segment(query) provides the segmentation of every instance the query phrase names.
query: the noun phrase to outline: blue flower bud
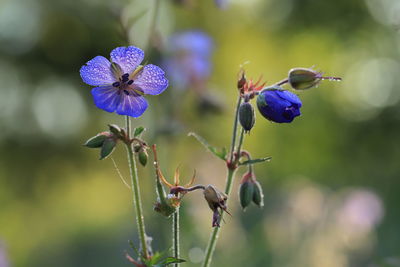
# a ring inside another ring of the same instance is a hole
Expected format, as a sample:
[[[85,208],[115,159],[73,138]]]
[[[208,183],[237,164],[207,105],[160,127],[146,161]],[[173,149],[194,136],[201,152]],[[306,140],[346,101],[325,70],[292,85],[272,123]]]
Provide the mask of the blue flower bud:
[[[288,123],[292,122],[294,118],[300,115],[300,108],[302,105],[301,101],[298,96],[288,91],[284,90],[278,86],[272,86],[274,87],[269,87],[260,92],[257,98],[257,106],[261,114],[266,118],[271,121],[279,123]]]

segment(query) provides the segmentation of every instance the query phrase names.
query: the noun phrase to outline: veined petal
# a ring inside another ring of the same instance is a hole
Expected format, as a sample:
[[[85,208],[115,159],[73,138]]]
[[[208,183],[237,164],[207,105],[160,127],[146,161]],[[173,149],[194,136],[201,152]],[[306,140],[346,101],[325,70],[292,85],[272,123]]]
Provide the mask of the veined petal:
[[[292,104],[296,104],[299,107],[303,106],[302,105],[302,103],[299,97],[295,94],[289,91],[284,90],[282,91],[278,91],[280,90],[276,91],[277,95],[279,95],[281,98],[286,100],[292,103]]]
[[[153,95],[157,95],[163,92],[168,86],[168,81],[165,76],[165,72],[160,68],[157,66],[150,64],[145,66],[144,66],[143,70],[141,73],[134,82],[134,86],[135,85],[142,89],[145,94]]]
[[[130,90],[129,94],[124,93],[121,93],[120,97],[120,101],[117,107],[117,108],[116,112],[120,115],[127,115],[133,117],[138,117],[142,115],[147,108],[148,104],[144,97],[141,96],[131,91]]]
[[[136,47],[132,46],[128,46],[130,47],[118,47],[113,50],[110,54],[111,58],[111,61],[117,63],[122,69],[124,73],[130,73],[134,71],[137,67],[143,60],[144,56],[144,52],[140,49]]]
[[[96,56],[96,57],[87,62],[86,65],[82,66],[80,70],[80,74],[83,81],[88,84],[94,86],[102,86],[112,84],[115,80],[113,76],[110,68],[111,64],[109,60],[102,56]]]
[[[93,96],[95,105],[99,108],[109,112],[114,112],[117,108],[118,103],[119,105],[120,99],[120,94],[119,89],[112,86],[102,86],[104,87],[99,87],[93,88],[91,92]]]

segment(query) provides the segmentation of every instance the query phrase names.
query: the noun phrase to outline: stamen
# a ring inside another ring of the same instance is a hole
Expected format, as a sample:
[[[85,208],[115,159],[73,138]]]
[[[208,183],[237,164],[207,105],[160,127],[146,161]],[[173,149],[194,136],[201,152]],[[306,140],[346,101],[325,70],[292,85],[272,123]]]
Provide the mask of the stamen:
[[[129,95],[129,92],[127,90],[123,90],[123,92],[127,95]]]
[[[124,83],[128,81],[129,79],[129,75],[130,74],[126,73],[122,75],[122,82],[124,82]]]
[[[129,85],[130,85],[135,81],[131,80],[130,80],[126,83]]]
[[[115,82],[111,85],[114,87],[119,87],[120,86],[120,82]]]

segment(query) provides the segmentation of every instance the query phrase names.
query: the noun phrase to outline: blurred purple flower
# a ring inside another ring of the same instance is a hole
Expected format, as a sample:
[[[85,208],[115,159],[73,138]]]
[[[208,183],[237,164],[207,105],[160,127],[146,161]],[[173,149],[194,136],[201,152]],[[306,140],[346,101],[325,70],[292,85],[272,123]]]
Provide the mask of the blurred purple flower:
[[[180,89],[186,89],[189,87],[204,87],[204,83],[206,82],[210,74],[211,66],[210,58],[213,50],[213,45],[212,40],[206,33],[199,31],[188,31],[186,32],[178,33],[172,36],[169,42],[169,56],[165,62],[166,72],[171,79],[174,86]]]
[[[228,4],[228,0],[214,0],[214,1],[218,8],[224,9],[226,8]]]
[[[144,66],[140,65],[144,57],[144,52],[140,49],[133,46],[127,47],[117,47],[110,53],[111,61],[102,56],[97,56],[86,63],[80,70],[80,74],[83,81],[88,84],[96,87],[92,89],[92,93],[95,105],[99,108],[109,112],[115,112],[120,115],[127,115],[133,117],[138,117],[142,115],[147,108],[148,104],[143,96],[146,94],[153,95],[157,95],[163,92],[168,86],[168,81],[163,70],[157,66],[150,64]]]
[[[0,267],[8,267],[9,265],[9,264],[6,253],[5,246],[0,241]]]

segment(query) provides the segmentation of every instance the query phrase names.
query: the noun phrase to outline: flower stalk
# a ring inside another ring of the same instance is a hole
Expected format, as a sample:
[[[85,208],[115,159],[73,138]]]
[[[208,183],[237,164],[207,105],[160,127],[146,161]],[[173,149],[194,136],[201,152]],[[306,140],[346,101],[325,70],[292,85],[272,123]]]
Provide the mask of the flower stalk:
[[[173,212],[172,223],[173,241],[173,257],[177,259],[179,259],[180,249],[179,237],[180,239],[179,232],[179,225],[180,221],[179,210],[179,206],[174,214]],[[177,267],[178,267],[180,263],[176,263],[172,266]]]
[[[146,239],[145,227],[140,194],[140,189],[137,171],[136,163],[131,143],[126,143],[126,147],[128,155],[128,161],[130,169],[131,185],[133,196],[133,202],[136,214],[136,218],[138,230],[139,237],[141,245],[143,258],[147,259],[149,257]],[[126,116],[126,133],[129,140],[131,133],[131,129],[130,120],[129,116]]]
[[[233,124],[231,149],[229,161],[227,163],[227,167],[228,171],[227,176],[225,187],[225,194],[229,197],[232,188],[234,177],[237,167],[238,162],[240,157],[240,152],[244,138],[244,129],[242,129],[237,147],[237,151],[235,154],[235,149],[237,133],[238,124],[239,108],[243,98],[239,95],[237,103],[235,112],[235,116]],[[206,254],[202,266],[206,267],[210,266],[213,254],[214,253],[219,234],[220,227],[215,227],[212,232],[206,250]],[[221,221],[223,218],[223,213],[221,216]]]

